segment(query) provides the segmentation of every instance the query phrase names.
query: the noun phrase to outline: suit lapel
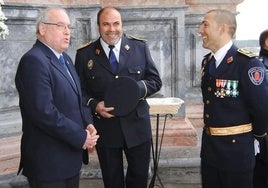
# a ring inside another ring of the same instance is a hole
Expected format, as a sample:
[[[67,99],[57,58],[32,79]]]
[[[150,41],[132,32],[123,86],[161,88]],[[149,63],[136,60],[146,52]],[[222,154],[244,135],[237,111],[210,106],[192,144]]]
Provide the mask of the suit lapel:
[[[127,38],[124,36],[123,35],[120,49],[119,62],[118,72],[124,68],[122,67],[125,67],[127,63],[127,61],[129,58],[129,53],[131,49],[131,47],[129,43],[128,42]]]
[[[73,82],[72,78],[71,78],[66,70],[60,64],[59,60],[53,52],[44,44],[38,40],[37,39],[35,45],[42,49],[42,50],[46,55],[50,61],[53,66],[59,71],[59,73],[64,75],[64,76],[77,94],[78,92],[76,85],[79,84],[79,83],[73,71],[75,71],[73,65],[70,65],[72,62],[64,52],[63,55],[65,59],[67,65],[72,76],[73,76],[74,82]]]
[[[216,74],[217,75],[224,73],[226,71],[227,71],[228,68],[230,64],[234,63],[233,58],[237,52],[237,46],[236,48],[233,44],[231,48],[230,48],[225,56],[217,69]]]
[[[69,71],[72,77],[72,79],[68,73],[67,74],[68,78],[67,76],[68,81],[72,84],[73,89],[77,92],[78,91],[77,88],[78,83],[79,85],[79,80],[77,76],[76,75],[76,71],[73,65],[73,62],[68,60],[68,58],[64,58],[66,59],[66,63]],[[64,69],[65,75],[66,77],[66,72]]]

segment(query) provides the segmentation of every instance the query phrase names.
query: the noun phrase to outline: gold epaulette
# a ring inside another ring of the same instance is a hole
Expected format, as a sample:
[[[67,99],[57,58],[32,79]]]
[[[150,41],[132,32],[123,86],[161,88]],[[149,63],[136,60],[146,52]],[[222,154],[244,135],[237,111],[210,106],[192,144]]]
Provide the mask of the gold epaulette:
[[[77,50],[81,49],[86,47],[92,43],[92,41],[91,41],[87,42],[87,43],[82,45],[77,48]]]
[[[258,55],[258,54],[251,51],[245,48],[240,48],[239,47],[238,52],[248,57],[252,58],[253,57],[257,57]]]
[[[129,35],[128,38],[141,41],[146,42],[146,40],[141,38],[135,37],[131,35]]]

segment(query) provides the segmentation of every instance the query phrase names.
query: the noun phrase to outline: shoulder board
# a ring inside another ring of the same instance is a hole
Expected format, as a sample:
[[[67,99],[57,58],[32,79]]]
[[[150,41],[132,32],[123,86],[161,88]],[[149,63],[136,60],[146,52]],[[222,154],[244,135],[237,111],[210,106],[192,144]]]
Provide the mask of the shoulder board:
[[[239,48],[237,51],[242,54],[248,57],[252,58],[253,57],[257,57],[258,55],[258,54],[251,51],[245,48]]]
[[[136,37],[129,35],[128,38],[141,41],[146,42],[146,40],[141,38]]]
[[[77,48],[77,50],[84,48],[88,46],[93,42],[91,41],[87,42],[87,43],[82,45]]]

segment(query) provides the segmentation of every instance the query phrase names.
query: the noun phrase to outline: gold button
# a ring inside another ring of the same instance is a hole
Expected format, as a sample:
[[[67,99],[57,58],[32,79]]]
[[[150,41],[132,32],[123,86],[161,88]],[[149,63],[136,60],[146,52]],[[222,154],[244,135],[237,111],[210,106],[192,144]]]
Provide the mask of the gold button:
[[[232,143],[236,143],[236,140],[234,139],[233,138]]]
[[[213,89],[210,87],[209,86],[207,90],[210,91]]]
[[[205,117],[208,118],[209,118],[209,114],[205,114]]]
[[[118,79],[120,77],[117,75],[116,74],[115,79]]]
[[[206,104],[209,104],[211,102],[208,100],[206,100]]]

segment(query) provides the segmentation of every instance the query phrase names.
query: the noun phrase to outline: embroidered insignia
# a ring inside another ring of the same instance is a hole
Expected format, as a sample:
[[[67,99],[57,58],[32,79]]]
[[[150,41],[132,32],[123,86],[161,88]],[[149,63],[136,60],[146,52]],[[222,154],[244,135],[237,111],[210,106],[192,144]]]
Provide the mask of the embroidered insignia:
[[[233,62],[233,57],[232,56],[228,58],[227,61],[228,64],[232,62]]]
[[[256,57],[259,55],[245,48],[240,48],[239,47],[238,52],[246,56],[251,58],[252,57]]]
[[[96,49],[95,52],[98,56],[100,53],[100,49]]]
[[[146,42],[146,40],[141,38],[136,37],[129,35],[128,38],[141,41]]]
[[[128,51],[130,49],[129,45],[125,45],[125,49]]]
[[[88,46],[93,42],[91,41],[87,42],[89,43],[84,44],[77,48],[77,50],[84,48]]]
[[[93,60],[89,60],[87,64],[88,69],[91,70],[92,69],[94,65]]]
[[[251,81],[254,85],[259,85],[263,82],[264,78],[265,70],[261,67],[252,67],[248,72],[249,77]]]

